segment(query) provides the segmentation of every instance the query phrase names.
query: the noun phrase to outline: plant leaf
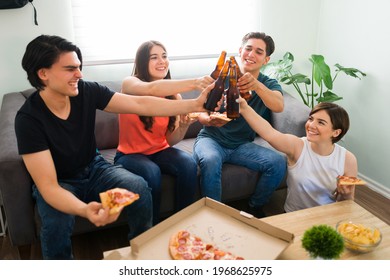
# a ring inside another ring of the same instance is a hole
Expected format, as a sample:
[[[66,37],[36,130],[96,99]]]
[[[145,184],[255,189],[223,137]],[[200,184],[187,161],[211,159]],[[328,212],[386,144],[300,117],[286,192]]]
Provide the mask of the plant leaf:
[[[330,91],[327,91],[323,93],[323,96],[316,99],[318,103],[323,102],[334,102],[343,99],[343,98]]]
[[[344,67],[339,64],[335,64],[335,67],[339,68],[336,71],[344,72],[346,75],[351,76],[355,78],[362,79],[360,78],[365,76],[366,76],[366,74],[358,69],[354,68],[348,68]],[[359,77],[358,73],[359,74],[360,74],[361,77]]]
[[[321,86],[322,82],[323,82],[327,89],[332,89],[333,87],[333,83],[330,70],[330,67],[325,63],[324,58],[322,55],[312,55],[310,61],[312,62],[313,66],[313,78],[316,82],[318,86]]]
[[[290,84],[297,83],[303,83],[309,85],[311,84],[311,80],[306,76],[302,74],[298,73],[287,77],[287,76],[280,79],[280,81],[288,85]]]
[[[283,57],[283,59],[273,62],[267,64],[262,67],[261,72],[270,77],[276,79],[280,81],[283,78],[290,76],[290,72],[293,66],[294,57],[291,53],[287,52]]]

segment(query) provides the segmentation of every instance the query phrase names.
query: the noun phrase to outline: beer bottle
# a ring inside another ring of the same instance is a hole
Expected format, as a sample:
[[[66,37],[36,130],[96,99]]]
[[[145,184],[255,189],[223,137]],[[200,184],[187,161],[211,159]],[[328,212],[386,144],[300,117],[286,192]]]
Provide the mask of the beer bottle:
[[[226,78],[228,74],[229,66],[229,60],[226,60],[220,73],[215,82],[215,86],[214,87],[209,93],[206,101],[204,104],[204,108],[210,111],[214,111],[217,106],[218,101],[221,99],[224,92],[224,86]]]
[[[222,51],[220,55],[214,71],[209,75],[215,80],[217,79],[222,69],[223,68],[227,53],[225,52],[227,51]]]
[[[236,65],[237,77],[237,81],[241,76],[242,78],[243,74],[240,69],[238,64],[234,56],[230,56],[230,60],[232,63],[232,64]],[[249,92],[243,92],[245,93],[240,92],[241,97],[245,99],[245,100],[249,100],[251,97],[251,92],[247,91]]]
[[[226,109],[227,113],[227,117],[233,119],[240,117],[239,109],[239,105],[240,104],[235,101],[239,98],[240,93],[237,87],[237,66],[233,64],[232,64],[229,71],[229,87],[227,91],[226,98],[226,102],[227,104]]]

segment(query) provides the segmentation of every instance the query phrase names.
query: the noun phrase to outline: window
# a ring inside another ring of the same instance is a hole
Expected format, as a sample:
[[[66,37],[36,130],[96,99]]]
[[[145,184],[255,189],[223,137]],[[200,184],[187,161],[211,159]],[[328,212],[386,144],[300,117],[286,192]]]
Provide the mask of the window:
[[[170,59],[197,57],[214,57],[219,55],[221,51],[225,50],[229,53],[237,53],[242,36],[247,32],[260,30],[260,22],[258,18],[260,1],[254,0],[195,0],[191,1],[185,0],[145,0],[141,1],[115,0],[106,1],[100,0],[89,1],[85,0],[72,0],[72,5],[75,39],[75,43],[82,49],[84,64],[91,64],[101,62],[132,61],[139,45],[143,42],[149,40],[157,40],[164,44],[167,49]]]

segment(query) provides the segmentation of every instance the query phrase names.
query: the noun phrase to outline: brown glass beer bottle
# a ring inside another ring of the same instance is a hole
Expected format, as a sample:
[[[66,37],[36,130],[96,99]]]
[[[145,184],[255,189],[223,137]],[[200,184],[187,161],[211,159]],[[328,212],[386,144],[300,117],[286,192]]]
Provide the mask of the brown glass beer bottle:
[[[220,55],[214,71],[209,75],[215,80],[217,79],[222,69],[223,68],[227,53],[225,52],[227,51],[222,51]]]
[[[204,108],[210,111],[214,111],[217,106],[218,101],[221,99],[224,92],[224,86],[226,78],[228,74],[229,66],[229,60],[226,60],[224,64],[223,68],[215,82],[215,86],[214,87],[209,93],[206,101],[204,104]]]
[[[231,64],[229,72],[229,87],[227,91],[226,97],[226,101],[227,105],[226,108],[227,113],[227,117],[233,119],[240,117],[239,109],[239,105],[240,104],[235,101],[239,98],[240,93],[237,87],[237,66],[233,64]]]
[[[243,74],[240,69],[238,64],[234,56],[230,56],[230,60],[232,63],[232,64],[236,65],[237,77],[237,81],[241,76],[242,78]],[[251,98],[251,94],[248,90],[248,92],[243,92],[245,93],[240,92],[241,97],[245,99],[245,100],[249,100]]]

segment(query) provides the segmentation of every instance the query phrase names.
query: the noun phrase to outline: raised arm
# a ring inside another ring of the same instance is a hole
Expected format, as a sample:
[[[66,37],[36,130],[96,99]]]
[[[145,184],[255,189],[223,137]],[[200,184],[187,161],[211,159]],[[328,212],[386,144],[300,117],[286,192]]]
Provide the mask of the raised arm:
[[[267,108],[274,112],[282,112],[284,108],[283,96],[281,92],[275,90],[271,90],[262,83],[255,78],[248,71],[238,80],[238,84],[240,92],[255,91],[263,101]]]
[[[239,98],[240,106],[240,112],[252,129],[277,150],[287,155],[288,161],[290,165],[296,162],[302,150],[303,146],[303,141],[295,135],[289,134],[284,134],[275,129],[263,118],[254,111],[247,103],[243,98]]]
[[[132,76],[128,76],[123,80],[122,85],[122,92],[128,94],[134,95],[149,96],[167,96],[172,95],[178,93],[187,92],[193,90],[197,90],[202,91],[209,85],[215,81],[209,76],[205,76],[200,78],[190,79],[175,80],[165,79],[158,80],[150,82],[146,82],[142,81],[136,77]]]
[[[115,93],[106,107],[104,111],[119,113],[131,113],[146,116],[174,116],[191,112],[198,112],[207,111],[202,107],[207,97],[208,92],[214,87],[214,82],[202,91],[198,98],[194,99],[180,100],[172,100],[147,96],[136,96],[119,93]]]

